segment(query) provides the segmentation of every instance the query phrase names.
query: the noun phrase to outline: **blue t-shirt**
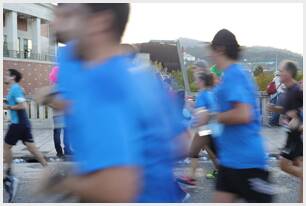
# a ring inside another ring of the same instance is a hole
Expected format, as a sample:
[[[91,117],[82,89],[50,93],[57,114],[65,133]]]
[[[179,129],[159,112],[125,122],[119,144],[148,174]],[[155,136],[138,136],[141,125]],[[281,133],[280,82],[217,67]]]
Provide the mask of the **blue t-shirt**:
[[[172,168],[175,158],[176,145],[172,143],[177,135],[185,131],[183,124],[173,102],[152,70],[129,55],[125,56],[115,56],[91,69],[84,68],[84,62],[73,58],[73,45],[69,44],[61,49],[59,55],[59,63],[58,90],[62,94],[61,98],[70,101],[71,105],[66,112],[66,122],[68,137],[74,150],[74,157],[78,165],[79,173],[84,174],[116,166],[138,166],[143,174],[142,185],[142,190],[136,201],[141,202],[178,202],[182,200],[184,194],[174,180]]]
[[[210,90],[201,90],[197,95],[195,103],[195,108],[204,107],[208,110],[211,111],[216,111],[216,104],[214,95],[212,91]]]
[[[10,89],[7,96],[7,101],[9,106],[14,106],[20,103],[22,103],[26,101],[23,88],[17,83],[14,83],[10,88]],[[27,126],[31,125],[30,124],[26,111],[24,109],[22,110],[10,110],[10,117],[11,123],[16,124],[23,124]]]
[[[265,168],[267,164],[266,161],[266,155],[264,147],[263,139],[260,134],[260,113],[257,98],[257,89],[256,85],[251,77],[241,65],[237,64],[233,64],[225,69],[220,83],[215,89],[219,112],[225,112],[233,109],[233,103],[241,103],[251,105],[252,114],[252,119],[250,123],[246,124],[224,125],[222,134],[217,138],[218,152],[220,163],[223,166],[237,169],[250,168]]]

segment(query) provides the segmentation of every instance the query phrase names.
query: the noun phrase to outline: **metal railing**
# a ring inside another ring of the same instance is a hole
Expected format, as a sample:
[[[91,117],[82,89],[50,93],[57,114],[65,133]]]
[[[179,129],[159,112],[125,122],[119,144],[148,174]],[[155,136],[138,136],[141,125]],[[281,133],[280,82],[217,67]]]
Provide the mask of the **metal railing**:
[[[51,119],[53,115],[53,111],[50,107],[39,105],[34,101],[30,98],[27,98],[27,113],[30,120],[49,120]],[[258,96],[260,107],[261,121],[263,125],[266,125],[271,115],[267,110],[266,108],[268,103],[269,103],[269,97],[267,94],[263,93],[259,93]],[[9,116],[9,112],[6,110],[4,110],[4,121],[8,121],[10,120]]]
[[[3,49],[3,57],[13,58],[22,59],[36,60],[41,61],[47,61],[54,62],[55,60],[55,55],[54,55],[47,53],[34,53],[31,51],[21,51],[11,50]]]
[[[26,110],[29,118],[31,120],[48,120],[52,119],[53,115],[53,113],[52,108],[51,108],[47,106],[43,106],[38,104],[30,98],[27,98],[27,106]],[[10,121],[10,117],[8,109],[3,111],[3,115],[4,123],[6,120],[6,122]],[[4,99],[5,101],[5,98]]]

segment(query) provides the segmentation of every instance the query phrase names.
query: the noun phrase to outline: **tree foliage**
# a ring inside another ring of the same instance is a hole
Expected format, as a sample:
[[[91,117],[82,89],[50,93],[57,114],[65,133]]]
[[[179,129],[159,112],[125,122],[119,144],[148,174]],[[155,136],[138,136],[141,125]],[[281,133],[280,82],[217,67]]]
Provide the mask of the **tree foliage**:
[[[260,65],[256,66],[256,68],[254,70],[253,75],[256,76],[257,76],[263,73],[264,71],[264,69],[262,65]]]

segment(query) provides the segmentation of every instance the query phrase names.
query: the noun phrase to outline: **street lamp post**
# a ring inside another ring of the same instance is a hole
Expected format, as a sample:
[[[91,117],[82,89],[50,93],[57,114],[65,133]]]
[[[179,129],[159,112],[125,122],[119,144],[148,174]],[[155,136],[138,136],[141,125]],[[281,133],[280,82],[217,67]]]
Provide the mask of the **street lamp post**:
[[[177,40],[177,48],[179,60],[180,66],[182,72],[184,83],[185,92],[187,95],[191,95],[189,94],[191,93],[189,84],[188,77],[187,69],[184,64],[182,48],[180,44],[179,40]]]

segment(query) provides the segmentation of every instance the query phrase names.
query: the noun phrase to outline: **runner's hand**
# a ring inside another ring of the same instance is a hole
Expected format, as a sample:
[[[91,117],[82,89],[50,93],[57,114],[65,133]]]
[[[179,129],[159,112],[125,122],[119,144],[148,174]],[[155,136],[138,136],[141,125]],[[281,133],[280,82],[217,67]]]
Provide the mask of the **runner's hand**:
[[[209,119],[209,113],[206,109],[205,111],[198,112],[194,114],[194,120],[192,124],[194,127],[198,127],[204,125],[206,125],[208,123]]]
[[[267,111],[270,112],[274,112],[275,108],[275,105],[273,104],[269,104],[271,103],[267,104]]]
[[[53,87],[49,86],[45,87],[43,87],[37,90],[37,91],[34,95],[34,97],[33,95],[35,101],[39,104],[46,104],[50,99],[50,94],[52,93],[53,89]]]
[[[295,110],[291,110],[287,112],[286,115],[291,118],[298,118],[297,112]]]

